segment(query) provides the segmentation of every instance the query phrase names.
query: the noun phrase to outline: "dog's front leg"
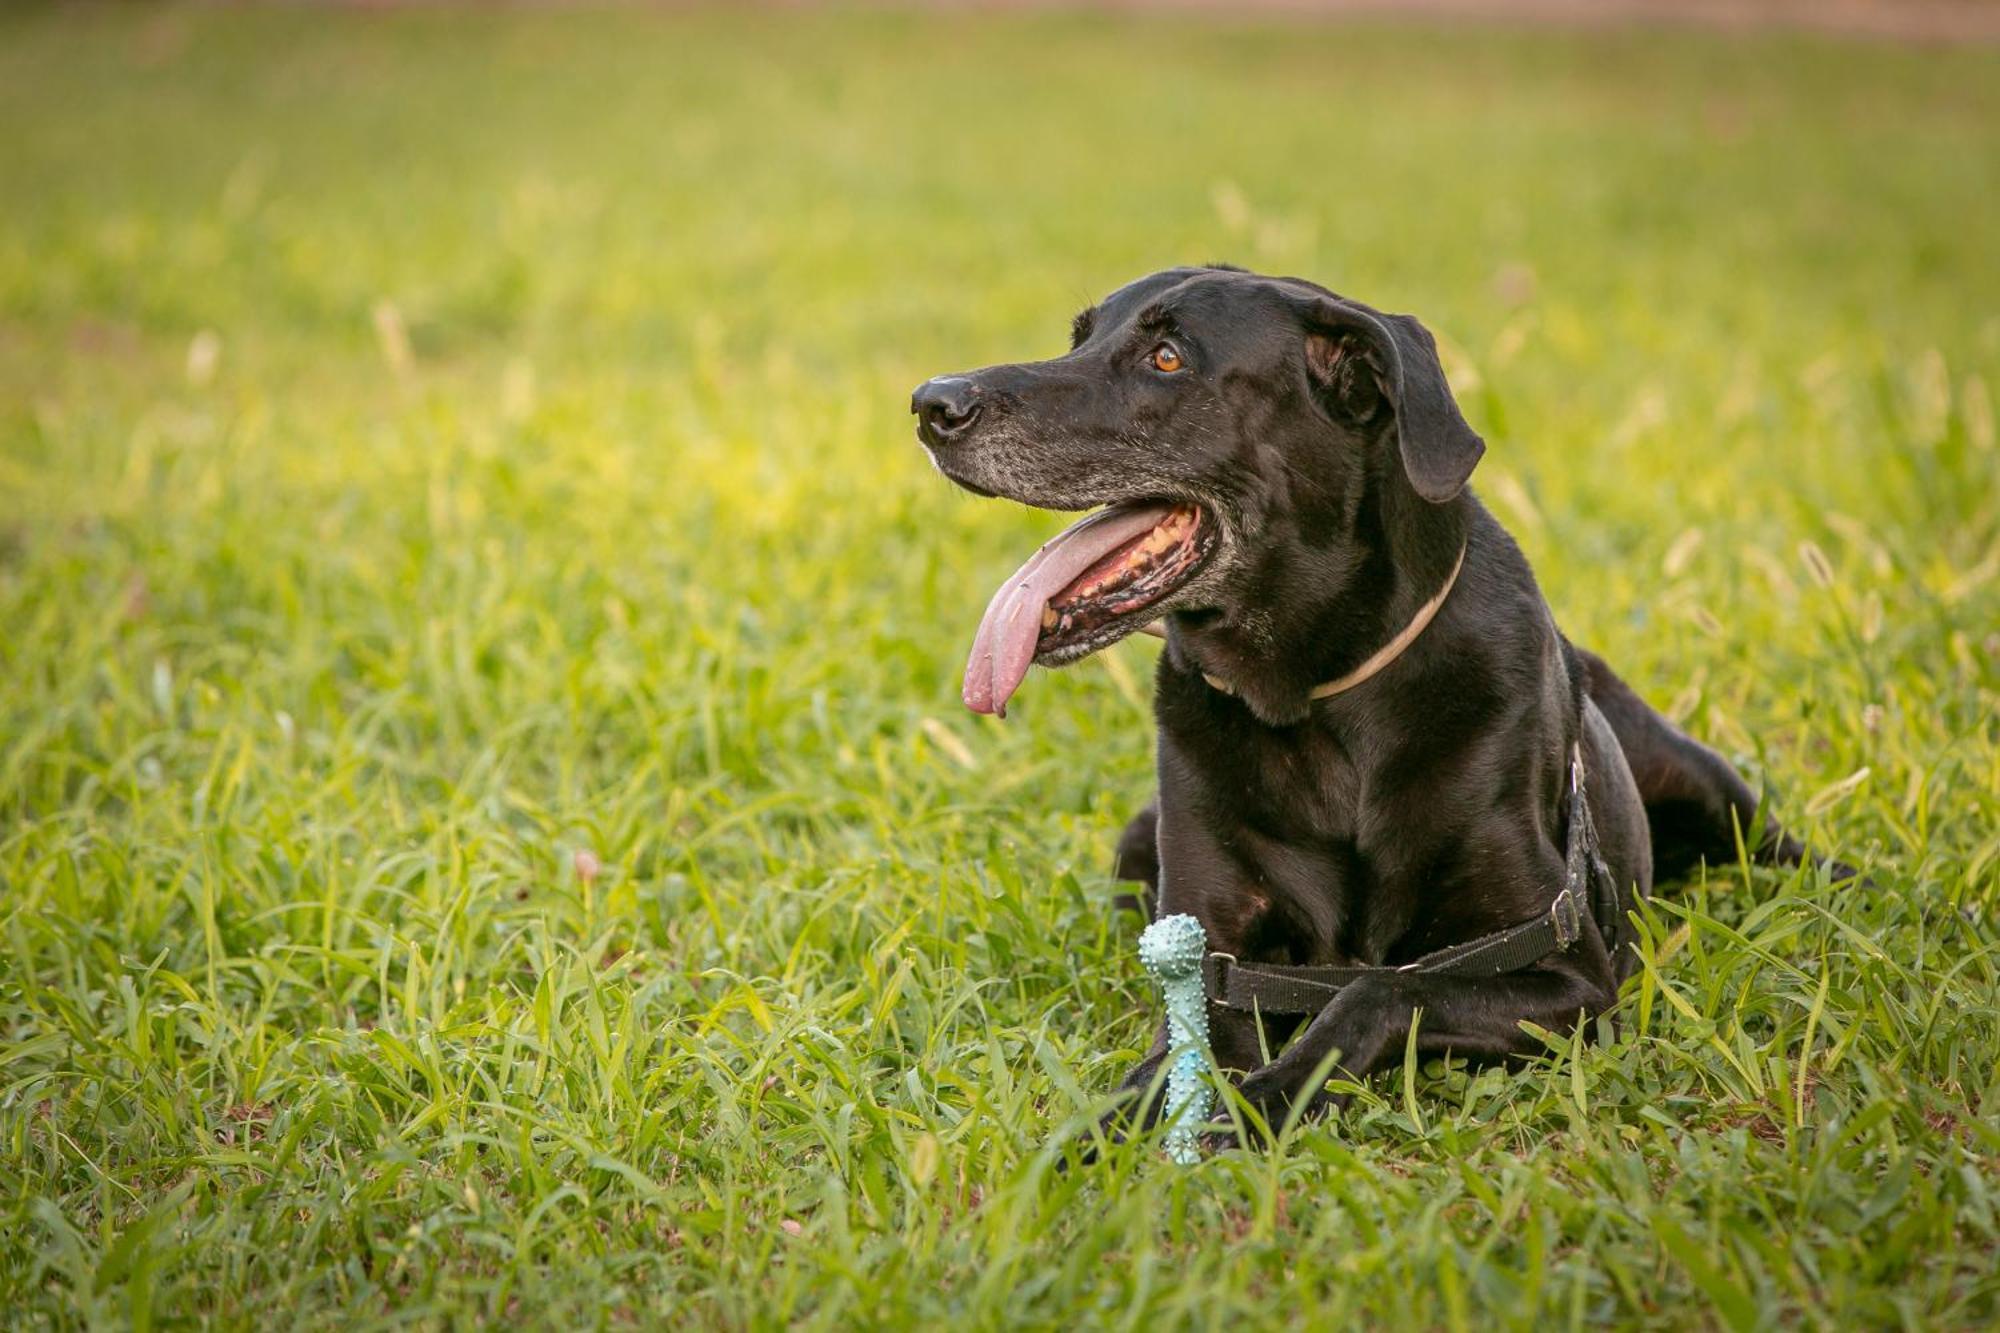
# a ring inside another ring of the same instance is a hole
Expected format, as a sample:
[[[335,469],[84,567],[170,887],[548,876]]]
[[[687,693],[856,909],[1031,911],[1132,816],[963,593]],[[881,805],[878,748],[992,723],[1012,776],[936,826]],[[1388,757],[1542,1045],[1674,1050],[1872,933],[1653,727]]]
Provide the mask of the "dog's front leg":
[[[1115,879],[1140,885],[1138,893],[1121,894],[1113,901],[1118,909],[1141,911],[1149,922],[1157,916],[1158,894],[1161,871],[1158,842],[1159,803],[1157,796],[1137,813],[1124,830],[1115,849],[1113,875]]]
[[[1524,1020],[1555,1032],[1570,1032],[1582,1016],[1600,1014],[1616,1000],[1608,978],[1562,959],[1528,971],[1488,979],[1383,970],[1342,989],[1287,1051],[1240,1082],[1241,1095],[1275,1130],[1302,1098],[1308,1115],[1337,1108],[1345,1099],[1327,1094],[1314,1076],[1329,1057],[1337,1057],[1332,1071],[1355,1082],[1402,1056],[1414,1021],[1420,1054],[1452,1052],[1476,1059],[1499,1059],[1531,1053],[1541,1045],[1519,1026]]]
[[[1118,1090],[1121,1100],[1099,1123],[1107,1139],[1115,1142],[1157,1124],[1164,1103],[1165,1081],[1161,1072],[1169,1051],[1169,1029],[1163,1018],[1148,1054],[1128,1073]],[[1259,1066],[1263,1054],[1257,1027],[1252,1015],[1211,1005],[1209,1011],[1209,1042],[1218,1068],[1228,1075],[1240,1075]]]

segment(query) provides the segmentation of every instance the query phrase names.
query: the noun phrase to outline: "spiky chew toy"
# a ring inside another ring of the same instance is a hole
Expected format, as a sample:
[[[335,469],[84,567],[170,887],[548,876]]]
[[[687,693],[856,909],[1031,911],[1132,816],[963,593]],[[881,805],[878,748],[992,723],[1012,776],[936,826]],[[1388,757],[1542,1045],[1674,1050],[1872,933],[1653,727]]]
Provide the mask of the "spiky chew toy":
[[[1169,1159],[1185,1166],[1199,1161],[1198,1127],[1208,1119],[1214,1102],[1208,1041],[1207,1003],[1201,976],[1201,963],[1206,951],[1205,932],[1196,917],[1183,914],[1164,917],[1151,924],[1139,937],[1140,962],[1160,984],[1167,1013],[1170,1063],[1163,1120],[1168,1127],[1164,1138]]]

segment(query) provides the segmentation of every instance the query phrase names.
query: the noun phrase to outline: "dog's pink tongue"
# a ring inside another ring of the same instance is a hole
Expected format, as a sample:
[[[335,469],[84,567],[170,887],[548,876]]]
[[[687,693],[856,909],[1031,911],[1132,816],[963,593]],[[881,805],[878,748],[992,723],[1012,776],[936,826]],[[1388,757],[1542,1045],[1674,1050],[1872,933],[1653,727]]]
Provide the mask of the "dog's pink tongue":
[[[975,636],[961,692],[964,703],[974,712],[1004,716],[1006,704],[1031,666],[1041,632],[1042,615],[1048,601],[1100,559],[1151,530],[1168,516],[1172,506],[1157,503],[1117,505],[1092,513],[1045,543],[992,597]]]

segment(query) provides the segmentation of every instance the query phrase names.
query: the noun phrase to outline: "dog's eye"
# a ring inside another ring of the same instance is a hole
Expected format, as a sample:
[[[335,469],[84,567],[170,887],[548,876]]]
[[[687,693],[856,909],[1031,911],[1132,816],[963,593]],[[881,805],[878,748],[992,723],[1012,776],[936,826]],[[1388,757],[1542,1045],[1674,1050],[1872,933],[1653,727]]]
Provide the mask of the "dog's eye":
[[[1155,347],[1150,354],[1150,363],[1155,370],[1167,374],[1173,374],[1184,368],[1184,361],[1179,351],[1170,343],[1163,342]]]

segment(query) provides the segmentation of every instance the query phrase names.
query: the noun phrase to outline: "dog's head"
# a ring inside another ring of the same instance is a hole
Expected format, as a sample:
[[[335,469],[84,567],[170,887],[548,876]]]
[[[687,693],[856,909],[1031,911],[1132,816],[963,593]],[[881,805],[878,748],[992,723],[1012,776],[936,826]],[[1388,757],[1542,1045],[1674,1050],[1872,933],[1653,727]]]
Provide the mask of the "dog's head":
[[[1049,361],[998,366],[929,380],[912,397],[921,439],[944,476],[977,493],[1065,511],[1109,506],[1053,541],[993,599],[968,673],[966,701],[982,711],[998,711],[1031,660],[1054,666],[1076,660],[1173,611],[1182,627],[1256,625],[1289,613],[1306,614],[1392,556],[1388,533],[1457,498],[1485,447],[1457,410],[1429,334],[1408,316],[1383,314],[1310,283],[1217,267],[1173,269],[1133,282],[1075,318],[1069,353]],[[1249,637],[1277,643],[1282,626]]]

